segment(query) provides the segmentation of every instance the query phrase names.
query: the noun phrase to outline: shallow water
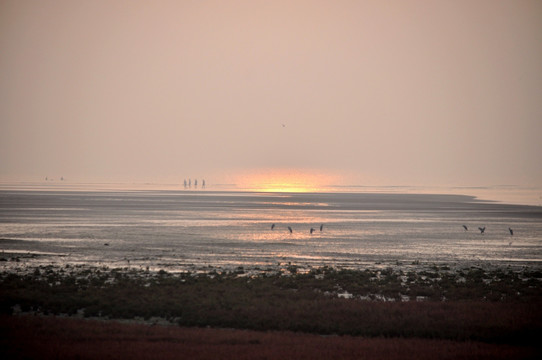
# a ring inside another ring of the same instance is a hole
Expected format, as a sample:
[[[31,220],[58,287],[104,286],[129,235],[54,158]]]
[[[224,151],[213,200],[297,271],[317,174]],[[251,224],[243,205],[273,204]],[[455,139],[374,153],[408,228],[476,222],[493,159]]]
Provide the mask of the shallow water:
[[[0,191],[0,249],[3,253],[0,268],[7,270],[23,266],[79,264],[160,269],[171,271],[199,270],[211,268],[271,268],[290,263],[304,267],[330,265],[357,268],[403,264],[429,264],[542,267],[542,207],[478,201],[473,196],[390,193],[326,193],[278,194],[245,192],[177,191],[11,191]],[[487,227],[483,235],[476,229],[480,226]],[[509,226],[515,231],[513,237],[508,230]]]

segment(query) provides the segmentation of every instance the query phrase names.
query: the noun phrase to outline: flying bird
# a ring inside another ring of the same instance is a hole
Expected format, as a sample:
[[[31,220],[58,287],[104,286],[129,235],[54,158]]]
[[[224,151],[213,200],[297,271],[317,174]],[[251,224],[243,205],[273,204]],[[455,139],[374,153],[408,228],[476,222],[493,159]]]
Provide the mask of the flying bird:
[[[486,227],[485,226],[483,227],[478,227],[479,231],[480,229],[480,231],[482,235],[485,231]]]
[[[312,228],[310,230],[310,234],[312,234],[315,230],[316,229]]]
[[[272,224],[271,226],[271,230],[273,230],[275,226],[275,224]]]
[[[510,235],[513,235],[513,230],[509,227],[508,229],[510,233]]]
[[[291,234],[293,231],[291,227],[289,226],[288,225],[288,229]]]
[[[466,232],[467,230],[468,232],[468,227],[466,225],[462,225]]]

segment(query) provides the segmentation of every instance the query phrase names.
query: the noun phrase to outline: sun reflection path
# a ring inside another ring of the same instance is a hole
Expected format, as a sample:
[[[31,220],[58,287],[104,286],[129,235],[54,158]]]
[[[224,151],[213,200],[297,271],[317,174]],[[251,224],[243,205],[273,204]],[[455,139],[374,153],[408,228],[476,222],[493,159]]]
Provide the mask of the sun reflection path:
[[[263,170],[253,172],[240,176],[238,182],[242,187],[252,191],[265,192],[320,192],[325,190],[332,181],[336,180],[336,176],[311,171],[291,169],[274,169],[272,170]]]

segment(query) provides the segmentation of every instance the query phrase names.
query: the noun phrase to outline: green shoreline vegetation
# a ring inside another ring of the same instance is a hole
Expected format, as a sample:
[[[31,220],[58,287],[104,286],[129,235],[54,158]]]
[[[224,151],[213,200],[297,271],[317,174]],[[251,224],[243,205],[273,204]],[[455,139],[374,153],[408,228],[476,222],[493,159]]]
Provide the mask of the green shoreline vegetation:
[[[457,341],[476,341],[537,347],[542,333],[542,271],[527,268],[520,270],[502,269],[486,270],[476,267],[457,269],[441,266],[406,271],[394,268],[357,270],[322,267],[301,273],[296,265],[287,265],[280,271],[247,271],[241,267],[233,271],[212,270],[206,273],[170,273],[163,270],[156,272],[126,268],[114,268],[67,265],[63,267],[39,266],[22,275],[7,271],[0,273],[0,312],[7,315],[23,313],[106,319],[137,319],[150,322],[160,321],[187,327],[206,327],[303,332],[324,335],[345,335],[369,337],[442,339]]]

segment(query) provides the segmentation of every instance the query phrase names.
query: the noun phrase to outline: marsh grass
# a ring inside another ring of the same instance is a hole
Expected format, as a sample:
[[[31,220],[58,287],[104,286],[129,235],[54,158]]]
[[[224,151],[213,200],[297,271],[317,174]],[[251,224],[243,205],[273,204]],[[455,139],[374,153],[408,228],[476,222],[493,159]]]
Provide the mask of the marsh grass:
[[[41,267],[26,275],[6,273],[0,276],[0,310],[5,314],[12,314],[14,310],[49,315],[67,314],[112,319],[164,319],[171,323],[191,327],[211,327],[302,332],[326,335],[332,334],[369,337],[443,339],[457,341],[482,341],[488,343],[502,343],[535,346],[542,335],[542,321],[540,273],[526,269],[519,272],[499,270],[485,271],[478,268],[454,270],[436,267],[429,270],[405,272],[393,269],[375,270],[349,270],[324,267],[303,274],[294,269],[276,273],[247,274],[241,268],[234,272],[221,272],[172,274],[162,271],[155,273],[125,269],[85,268],[63,268]],[[345,292],[351,295],[348,299],[337,296]]]
[[[242,330],[203,328],[188,328],[173,326],[153,326],[138,324],[123,324],[116,322],[53,317],[0,315],[0,358],[5,359],[143,359],[282,359],[418,359],[538,359],[541,353],[535,347],[467,341],[463,342],[456,341],[414,338],[366,338],[347,336],[323,336],[303,333],[285,332],[262,332]]]

